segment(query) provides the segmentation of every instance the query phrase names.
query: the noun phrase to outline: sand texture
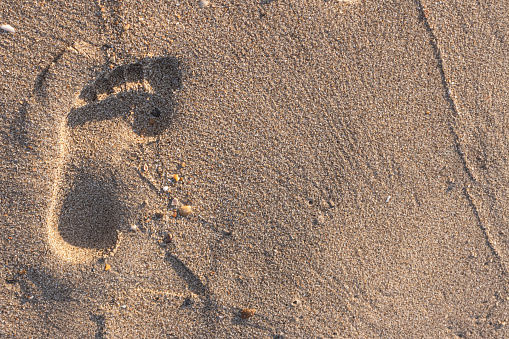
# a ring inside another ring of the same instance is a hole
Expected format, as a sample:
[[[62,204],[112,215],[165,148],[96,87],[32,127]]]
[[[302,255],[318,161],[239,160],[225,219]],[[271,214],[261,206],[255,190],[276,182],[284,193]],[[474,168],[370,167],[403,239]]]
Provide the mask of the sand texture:
[[[0,338],[508,338],[509,304],[509,117],[509,4],[504,1],[341,1],[337,0],[285,1],[131,1],[1,1],[0,25],[10,25],[16,31],[0,30]]]

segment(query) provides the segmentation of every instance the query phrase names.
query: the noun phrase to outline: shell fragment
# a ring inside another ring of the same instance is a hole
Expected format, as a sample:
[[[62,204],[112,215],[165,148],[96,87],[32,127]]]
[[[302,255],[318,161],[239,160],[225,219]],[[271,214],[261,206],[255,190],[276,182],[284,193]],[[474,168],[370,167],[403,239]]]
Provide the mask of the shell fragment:
[[[15,30],[12,26],[8,25],[1,25],[0,28],[1,29],[8,32],[13,33],[15,32]]]

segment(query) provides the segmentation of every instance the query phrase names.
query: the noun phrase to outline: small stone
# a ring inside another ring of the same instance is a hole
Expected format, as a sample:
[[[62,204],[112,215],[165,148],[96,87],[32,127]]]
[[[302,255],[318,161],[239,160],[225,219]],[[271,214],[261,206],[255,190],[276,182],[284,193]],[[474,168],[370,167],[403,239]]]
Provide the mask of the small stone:
[[[1,29],[7,32],[14,33],[15,31],[15,30],[12,26],[5,24],[6,25],[1,25],[0,28]]]
[[[162,217],[163,219],[164,213],[160,212],[156,212],[155,214],[155,218],[161,219]]]
[[[179,215],[186,217],[190,215],[192,211],[192,207],[188,205],[184,205],[186,206],[182,206],[178,211]]]
[[[256,311],[255,309],[242,309],[240,313],[240,317],[243,319],[248,319],[254,316],[254,315]]]
[[[291,304],[292,307],[298,307],[302,306],[302,301],[298,299],[294,299]]]
[[[20,270],[19,273],[21,275],[23,275],[27,273],[26,268],[25,270],[24,268]]]
[[[182,168],[186,167],[186,163],[184,162],[181,163],[181,168]]]
[[[173,207],[177,207],[179,204],[179,202],[177,198],[173,198],[170,205]]]
[[[163,240],[164,240],[164,243],[168,244],[172,242],[173,238],[173,236],[172,235],[168,233],[167,235],[166,233],[166,235]]]
[[[169,188],[168,186],[164,186],[163,189],[164,192],[166,192],[170,189]]]
[[[148,166],[149,165],[145,164],[143,166],[143,171],[146,172],[148,171]]]
[[[111,269],[111,265],[109,264],[105,264],[105,266],[104,270],[107,271]]]
[[[158,108],[154,108],[151,112],[151,115],[157,118],[158,117],[160,117],[161,113],[161,112]]]
[[[129,30],[130,26],[129,24],[124,24],[123,27],[124,32],[125,31]]]
[[[132,224],[130,227],[130,230],[135,232],[136,231],[138,230],[138,226],[136,224]]]
[[[201,8],[205,8],[209,6],[210,5],[210,1],[208,0],[200,0],[199,3],[199,7]]]
[[[186,298],[184,301],[183,306],[190,306],[194,304],[194,300],[191,298]]]
[[[180,178],[178,174],[174,174],[173,177],[174,181],[177,182],[181,179]]]

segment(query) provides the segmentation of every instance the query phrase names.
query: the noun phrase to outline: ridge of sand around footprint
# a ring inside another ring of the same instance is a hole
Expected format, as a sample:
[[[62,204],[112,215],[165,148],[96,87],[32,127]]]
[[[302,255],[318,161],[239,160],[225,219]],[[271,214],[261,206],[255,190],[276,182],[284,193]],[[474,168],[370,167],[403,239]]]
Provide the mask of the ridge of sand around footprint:
[[[47,143],[45,151],[52,157],[45,160],[47,165],[48,175],[53,177],[50,197],[45,219],[45,230],[47,234],[47,241],[53,253],[68,261],[82,258],[86,260],[89,256],[88,251],[72,245],[64,240],[58,230],[61,186],[64,179],[69,151],[67,121],[67,116],[77,99],[81,89],[91,78],[101,60],[100,50],[84,42],[77,42],[61,51],[37,80],[35,88],[36,105],[34,105],[32,126],[40,127],[40,131],[29,131],[34,135],[43,134],[42,139]]]

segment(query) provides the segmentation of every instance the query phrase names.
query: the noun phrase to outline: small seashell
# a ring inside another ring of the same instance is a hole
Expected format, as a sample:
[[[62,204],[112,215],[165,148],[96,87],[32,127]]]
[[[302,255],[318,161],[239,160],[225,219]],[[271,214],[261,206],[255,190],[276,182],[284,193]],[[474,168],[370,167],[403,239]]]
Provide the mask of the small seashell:
[[[111,265],[109,264],[105,264],[105,266],[104,270],[107,271],[111,269]]]
[[[12,26],[5,24],[7,25],[1,25],[0,28],[1,29],[8,32],[13,33],[15,32],[15,30]]]
[[[164,186],[163,189],[164,192],[166,192],[170,189],[169,188],[168,186]]]
[[[143,166],[143,171],[146,172],[148,171],[148,166],[149,165],[145,164]]]
[[[136,224],[132,224],[130,227],[130,230],[133,231],[137,231],[138,230],[138,226]]]
[[[186,206],[182,206],[178,211],[179,215],[186,217],[190,215],[192,211],[192,207],[188,205],[184,205]]]
[[[255,309],[242,309],[240,313],[240,317],[243,319],[248,319],[254,316],[254,315],[256,311]]]
[[[177,198],[173,198],[171,202],[171,206],[176,207],[179,205],[179,202]]]

